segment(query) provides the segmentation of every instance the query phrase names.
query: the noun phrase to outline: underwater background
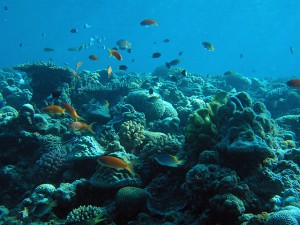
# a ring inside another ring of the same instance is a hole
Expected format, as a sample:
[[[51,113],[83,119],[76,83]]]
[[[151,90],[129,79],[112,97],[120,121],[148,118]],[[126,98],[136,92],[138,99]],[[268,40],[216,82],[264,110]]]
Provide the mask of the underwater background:
[[[158,1],[117,0],[79,1],[64,0],[60,1],[40,0],[29,1],[1,0],[0,17],[0,212],[0,224],[57,225],[62,224],[93,225],[97,224],[120,225],[300,225],[300,128],[300,110],[299,44],[300,2],[295,0],[261,1],[193,1],[162,0]]]
[[[2,1],[2,6],[8,6],[8,11],[1,10],[0,19],[1,24],[0,29],[1,34],[0,50],[6,53],[1,56],[0,65],[3,67],[30,61],[51,59],[58,65],[68,64],[73,65],[79,60],[87,59],[90,54],[99,55],[99,62],[95,63],[86,60],[85,67],[93,70],[105,67],[108,63],[118,67],[117,63],[107,57],[107,50],[102,49],[102,45],[112,48],[117,40],[124,39],[132,41],[132,54],[124,58],[123,64],[127,65],[129,71],[149,72],[159,65],[178,57],[178,52],[182,51],[182,66],[189,70],[206,74],[213,73],[222,73],[231,70],[258,77],[267,76],[277,77],[299,73],[296,56],[299,48],[299,33],[297,29],[300,19],[298,12],[300,4],[297,0],[260,1],[256,0],[237,1],[196,1],[190,0],[182,2],[175,0],[149,1],[107,1],[103,0],[95,1],[75,1],[67,0],[61,1],[39,0],[22,2],[15,0]],[[103,43],[97,44],[81,52],[68,52],[67,49],[89,43],[91,38],[104,38]],[[158,28],[145,29],[138,23],[145,18],[153,18],[158,21]],[[213,43],[217,51],[212,54],[204,50],[201,45],[201,41],[208,41]],[[152,52],[161,52],[162,56],[154,61],[151,57]],[[43,52],[44,47],[54,48],[55,52]],[[78,34],[70,33],[71,28],[78,28]],[[295,55],[290,54],[290,46],[295,49]],[[85,23],[91,25],[89,29],[84,28]],[[163,43],[163,39],[170,39],[169,43]],[[134,63],[130,63],[132,59],[136,59]],[[242,53],[244,58],[239,58]],[[22,43],[22,47],[18,46]]]

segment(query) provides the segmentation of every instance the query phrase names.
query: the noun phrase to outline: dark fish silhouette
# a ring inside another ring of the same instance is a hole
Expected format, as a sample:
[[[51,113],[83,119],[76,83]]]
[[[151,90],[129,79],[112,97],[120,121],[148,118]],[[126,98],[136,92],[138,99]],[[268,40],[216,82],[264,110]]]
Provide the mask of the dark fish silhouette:
[[[72,33],[78,33],[78,29],[74,28],[69,31]]]
[[[53,52],[55,50],[52,48],[47,47],[43,49],[45,52]]]
[[[119,70],[127,70],[129,68],[125,65],[120,65],[119,68]]]
[[[149,90],[149,94],[151,95],[155,92],[154,91],[151,87]]]
[[[187,71],[186,70],[182,70],[181,73],[183,76],[187,76]]]
[[[213,45],[211,43],[207,42],[202,42],[203,47],[210,51],[214,51],[215,49]]]
[[[161,53],[157,52],[156,52],[152,54],[152,58],[159,58],[161,55]]]

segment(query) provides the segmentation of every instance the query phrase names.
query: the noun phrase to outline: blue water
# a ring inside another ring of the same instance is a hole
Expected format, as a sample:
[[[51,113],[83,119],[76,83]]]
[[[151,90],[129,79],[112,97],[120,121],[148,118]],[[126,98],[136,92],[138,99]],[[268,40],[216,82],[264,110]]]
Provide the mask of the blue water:
[[[7,67],[21,63],[51,59],[55,63],[59,65],[66,64],[73,68],[79,59],[84,63],[80,69],[93,70],[106,68],[110,64],[115,71],[119,65],[125,64],[129,67],[127,71],[144,72],[152,72],[156,67],[176,58],[183,58],[180,66],[190,71],[206,74],[222,74],[226,71],[231,70],[239,72],[250,77],[285,77],[300,74],[300,34],[299,30],[300,18],[300,0],[246,0],[242,1],[230,0],[223,1],[219,0],[154,0],[150,1],[130,0],[63,0],[59,1],[47,0],[7,0],[1,1],[0,20],[0,68]],[[120,62],[113,58],[109,58],[108,50],[101,46],[112,48],[118,39],[127,39],[133,42],[133,50],[131,54],[121,50],[124,60]],[[79,52],[67,52],[68,47],[77,47],[89,41],[95,35],[105,40],[101,43]],[[158,27],[142,27],[139,22],[146,18],[151,18],[158,21]],[[215,47],[216,51],[210,52],[202,47],[201,41],[210,41]],[[100,60],[96,62],[88,59],[89,54],[96,54]],[[157,59],[151,58],[152,52],[159,52],[163,55]],[[54,48],[55,52],[43,52],[44,47]],[[77,28],[79,32],[74,34],[69,31],[73,28]],[[83,28],[85,22],[92,27],[88,29]],[[290,49],[291,45],[295,49],[295,53],[291,54]],[[166,38],[170,39],[169,44],[161,41]],[[184,52],[182,56],[177,56],[180,51]],[[8,6],[8,11],[4,10],[4,6]],[[239,58],[242,53],[244,58]]]

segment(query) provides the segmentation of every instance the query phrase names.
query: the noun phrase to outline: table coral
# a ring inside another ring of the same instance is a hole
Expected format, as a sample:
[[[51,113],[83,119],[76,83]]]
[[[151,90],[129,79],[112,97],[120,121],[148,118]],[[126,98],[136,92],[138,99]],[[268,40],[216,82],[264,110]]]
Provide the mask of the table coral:
[[[74,75],[71,69],[67,67],[63,67],[57,66],[50,62],[32,62],[34,63],[22,64],[13,66],[14,69],[20,71],[25,72],[32,78],[30,85],[33,91],[32,99],[36,102],[40,102],[44,99],[54,90],[58,88],[63,86],[63,83],[68,83],[70,84],[74,76]]]
[[[232,87],[237,89],[238,91],[250,89],[248,88],[250,87],[252,82],[251,81],[250,79],[246,77],[241,74],[237,73],[234,72],[233,74],[229,75],[224,75],[225,80],[227,85],[233,86]]]

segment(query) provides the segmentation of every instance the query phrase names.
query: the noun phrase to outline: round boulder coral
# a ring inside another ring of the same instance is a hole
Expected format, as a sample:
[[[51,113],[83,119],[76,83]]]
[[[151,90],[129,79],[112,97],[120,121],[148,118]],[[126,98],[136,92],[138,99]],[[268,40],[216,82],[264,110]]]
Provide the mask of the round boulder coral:
[[[149,197],[149,193],[146,191],[140,188],[129,186],[128,187],[124,187],[119,190],[116,196],[116,206],[117,210],[120,214],[121,215],[125,216],[132,217],[136,215],[140,212],[144,210],[146,207],[147,200]]]
[[[134,91],[130,93],[127,97],[126,102],[134,106],[134,107],[137,111],[142,112],[144,113],[147,120],[147,121],[151,121],[165,118],[170,116],[173,117],[178,115],[176,110],[175,109],[171,104],[167,102],[162,100],[159,95],[151,95],[145,90],[137,90],[139,91]]]

